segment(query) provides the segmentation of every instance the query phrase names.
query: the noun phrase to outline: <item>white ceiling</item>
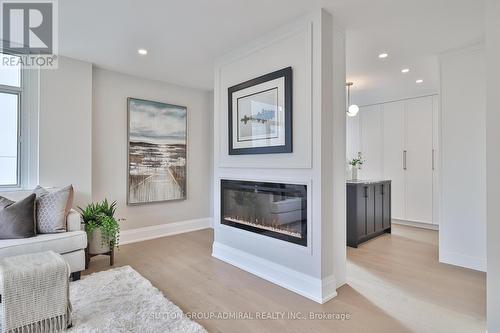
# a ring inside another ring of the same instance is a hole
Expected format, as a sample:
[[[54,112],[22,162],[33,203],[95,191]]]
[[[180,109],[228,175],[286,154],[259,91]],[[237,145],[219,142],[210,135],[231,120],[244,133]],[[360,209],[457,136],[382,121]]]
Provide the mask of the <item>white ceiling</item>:
[[[210,90],[213,84],[213,65],[216,58],[278,27],[316,7],[323,6],[332,12],[347,32],[347,65],[348,79],[354,81],[353,102],[361,104],[437,92],[438,84],[437,54],[481,39],[483,34],[483,22],[484,0],[251,0],[59,0],[59,42],[60,54],[93,63],[97,66],[147,78],[170,82],[186,86]],[[146,56],[138,56],[137,48],[146,48],[150,53]],[[376,56],[383,51],[389,53],[389,57],[382,61]],[[404,75],[399,71],[404,67],[411,67],[411,72]],[[420,85],[415,84],[416,78],[422,78],[425,82]]]

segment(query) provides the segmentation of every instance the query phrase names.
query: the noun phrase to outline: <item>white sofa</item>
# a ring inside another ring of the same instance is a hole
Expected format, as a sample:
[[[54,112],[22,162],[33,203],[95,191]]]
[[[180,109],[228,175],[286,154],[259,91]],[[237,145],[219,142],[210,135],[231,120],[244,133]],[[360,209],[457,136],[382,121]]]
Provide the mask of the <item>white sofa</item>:
[[[87,246],[87,236],[82,226],[80,214],[76,210],[71,210],[67,218],[67,232],[48,234],[39,234],[33,237],[20,239],[12,239],[0,240],[0,258],[30,253],[34,253],[51,250],[62,255],[69,265],[72,273],[73,280],[80,279],[80,272],[85,269],[85,249]],[[0,196],[16,201],[21,199],[32,193],[31,191],[17,191],[15,192],[0,192]]]

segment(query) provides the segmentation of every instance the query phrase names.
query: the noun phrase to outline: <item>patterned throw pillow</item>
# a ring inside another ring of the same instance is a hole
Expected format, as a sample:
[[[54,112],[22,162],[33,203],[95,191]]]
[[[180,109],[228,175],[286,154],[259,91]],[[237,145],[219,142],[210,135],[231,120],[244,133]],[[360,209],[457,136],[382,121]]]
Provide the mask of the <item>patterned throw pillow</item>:
[[[54,192],[50,192],[40,186],[37,186],[32,193],[35,193],[37,198],[36,203],[36,218],[37,232],[41,234],[48,233],[54,233],[65,232],[67,227],[66,224],[66,219],[72,206],[73,198],[73,189],[72,184]]]

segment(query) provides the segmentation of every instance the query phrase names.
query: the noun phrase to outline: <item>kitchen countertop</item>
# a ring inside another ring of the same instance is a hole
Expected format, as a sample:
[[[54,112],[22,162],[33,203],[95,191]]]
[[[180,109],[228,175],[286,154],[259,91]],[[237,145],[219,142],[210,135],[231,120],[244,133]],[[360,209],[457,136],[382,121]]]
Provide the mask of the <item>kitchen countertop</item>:
[[[349,184],[368,184],[366,185],[372,184],[386,182],[391,182],[391,180],[386,180],[388,179],[382,180],[378,180],[374,179],[376,180],[347,180],[346,183]]]

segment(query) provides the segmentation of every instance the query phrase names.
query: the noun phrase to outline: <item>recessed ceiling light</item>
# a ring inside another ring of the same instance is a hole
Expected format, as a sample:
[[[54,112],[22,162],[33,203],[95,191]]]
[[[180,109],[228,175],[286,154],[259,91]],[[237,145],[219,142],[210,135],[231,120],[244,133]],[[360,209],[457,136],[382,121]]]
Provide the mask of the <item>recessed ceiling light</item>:
[[[410,72],[410,69],[409,68],[405,68],[401,70],[402,73],[406,73]]]
[[[382,59],[384,58],[387,58],[388,56],[388,54],[386,53],[382,53],[377,56]]]
[[[422,80],[424,79],[417,79],[416,82],[418,84],[425,82]]]
[[[138,54],[143,55],[147,55],[148,51],[145,49],[138,49]]]

